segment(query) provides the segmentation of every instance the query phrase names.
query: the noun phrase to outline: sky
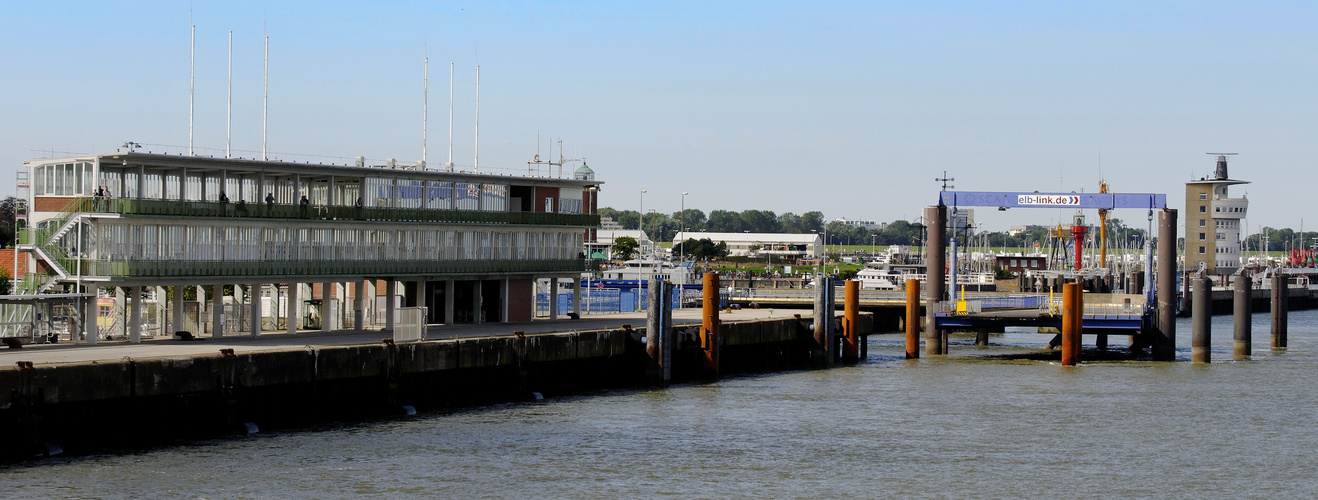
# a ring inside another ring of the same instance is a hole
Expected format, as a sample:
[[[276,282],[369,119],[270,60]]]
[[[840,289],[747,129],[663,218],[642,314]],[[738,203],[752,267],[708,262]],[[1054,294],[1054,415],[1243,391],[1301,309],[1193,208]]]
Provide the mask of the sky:
[[[221,155],[226,145],[227,35],[233,31],[232,146],[236,156],[258,157],[262,145],[263,31],[269,36],[268,147],[274,157],[344,162],[355,156],[411,163],[422,158],[423,123],[427,130],[426,159],[434,167],[448,160],[448,65],[453,62],[453,161],[462,169],[475,164],[475,65],[480,64],[479,166],[485,172],[523,175],[535,154],[583,158],[602,180],[601,207],[674,213],[681,206],[709,210],[821,211],[830,219],[911,220],[937,199],[941,177],[962,191],[1094,192],[1103,178],[1114,192],[1166,193],[1170,206],[1184,208],[1184,181],[1212,174],[1215,159],[1204,152],[1237,152],[1230,165],[1231,177],[1253,182],[1230,191],[1251,198],[1248,228],[1314,226],[1318,117],[1318,5],[1310,2],[938,2],[433,2],[429,1],[323,2],[77,2],[4,0],[0,13],[0,197],[14,194],[14,175],[24,159],[110,151],[130,140],[154,150],[184,151],[189,139],[189,26],[196,25],[195,144],[202,153]],[[1071,210],[976,210],[986,230],[1070,220]],[[1118,210],[1111,215],[1138,228],[1148,228],[1147,213]],[[423,120],[423,61],[429,57],[428,120]]]

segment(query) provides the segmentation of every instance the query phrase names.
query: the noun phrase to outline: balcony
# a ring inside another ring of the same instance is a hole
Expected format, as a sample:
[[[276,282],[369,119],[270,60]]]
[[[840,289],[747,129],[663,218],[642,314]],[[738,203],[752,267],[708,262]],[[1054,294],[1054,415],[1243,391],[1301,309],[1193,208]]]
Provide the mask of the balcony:
[[[382,261],[188,261],[172,260],[150,261],[114,261],[86,259],[82,261],[82,275],[116,278],[165,278],[172,277],[187,278],[252,277],[381,276],[465,275],[476,274],[548,274],[592,272],[599,269],[600,261],[583,259],[553,260],[470,260]],[[67,264],[76,266],[76,262],[70,260]]]
[[[73,213],[84,212],[114,213],[125,216],[162,216],[333,221],[358,221],[416,223],[501,225],[563,226],[590,228],[599,226],[600,218],[598,214],[571,214],[536,212],[492,212],[443,209],[360,207],[313,205],[303,206],[297,205],[253,203],[230,203],[166,200],[77,198],[64,211]]]

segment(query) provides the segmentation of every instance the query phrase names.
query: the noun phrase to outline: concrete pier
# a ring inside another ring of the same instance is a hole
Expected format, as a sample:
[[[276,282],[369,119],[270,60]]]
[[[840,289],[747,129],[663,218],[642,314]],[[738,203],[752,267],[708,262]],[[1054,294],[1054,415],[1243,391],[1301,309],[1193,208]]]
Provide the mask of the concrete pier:
[[[397,413],[399,405],[440,408],[526,399],[532,390],[548,397],[601,388],[647,387],[643,365],[648,361],[639,331],[616,327],[618,320],[641,319],[636,313],[623,319],[618,316],[444,329],[444,340],[381,344],[378,332],[338,331],[330,335],[272,333],[253,340],[245,334],[208,342],[155,341],[73,349],[54,346],[0,353],[0,386],[11,390],[0,391],[0,424],[11,431],[0,443],[0,458],[28,458],[44,443],[57,443],[73,454],[109,448],[140,449],[166,440],[213,437],[236,432],[243,423],[253,422],[262,430],[295,427],[325,420],[367,418]],[[811,367],[809,333],[795,317],[769,317],[769,311],[736,311],[718,330],[722,373],[750,373]],[[701,345],[694,341],[697,330],[703,329],[703,310],[684,311],[673,332],[683,340],[673,352],[672,381],[705,379]],[[85,423],[103,421],[109,414],[118,421],[151,423],[116,427],[112,433]],[[862,312],[856,321],[862,335],[872,330],[872,314]],[[512,335],[513,329],[528,331],[522,339]]]
[[[843,363],[854,364],[860,360],[861,336],[859,329],[859,288],[860,282],[855,280],[846,280],[844,294],[844,346],[842,356]]]
[[[670,300],[672,284],[659,280],[650,280],[648,284],[648,299],[645,352],[649,360],[647,367],[647,377],[654,386],[666,386],[672,381],[672,357],[675,344],[672,329],[672,304]]]
[[[820,275],[816,280],[813,321],[813,335],[815,343],[815,359],[817,367],[825,367],[831,364],[835,355],[833,325],[833,314],[835,310],[835,304],[833,296],[834,286],[831,278]]]
[[[920,312],[920,281],[915,279],[908,279],[906,283],[905,325],[905,353],[906,359],[915,359],[919,358]]]
[[[1272,276],[1271,321],[1271,347],[1275,349],[1283,349],[1287,347],[1288,301],[1288,276],[1279,273]]]
[[[1157,284],[1157,327],[1153,335],[1152,348],[1154,360],[1166,361],[1175,360],[1175,338],[1177,286],[1176,252],[1177,232],[1177,209],[1162,209],[1158,213]]]
[[[1251,298],[1252,286],[1252,280],[1247,272],[1236,276],[1234,280],[1234,298],[1233,305],[1234,319],[1233,350],[1235,359],[1241,359],[1250,357],[1252,353],[1252,302]]]
[[[1210,347],[1211,343],[1211,304],[1210,297],[1212,284],[1210,278],[1204,277],[1195,277],[1191,279],[1192,288],[1192,312],[1191,361],[1198,363],[1209,363],[1211,359]]]
[[[720,347],[719,292],[719,276],[715,273],[704,273],[703,281],[702,325],[700,329],[700,337],[701,357],[706,377],[713,378],[718,378],[720,373],[720,364],[719,353]]]
[[[946,355],[944,333],[936,327],[934,311],[936,304],[944,300],[946,289],[945,279],[946,275],[946,244],[947,206],[938,205],[924,209],[924,217],[928,233],[927,268],[926,325],[925,329],[926,343],[926,354],[931,355]]]
[[[1061,362],[1063,366],[1074,366],[1080,362],[1080,352],[1083,306],[1082,294],[1083,290],[1079,283],[1066,283],[1063,287],[1062,309],[1063,313],[1061,340]]]

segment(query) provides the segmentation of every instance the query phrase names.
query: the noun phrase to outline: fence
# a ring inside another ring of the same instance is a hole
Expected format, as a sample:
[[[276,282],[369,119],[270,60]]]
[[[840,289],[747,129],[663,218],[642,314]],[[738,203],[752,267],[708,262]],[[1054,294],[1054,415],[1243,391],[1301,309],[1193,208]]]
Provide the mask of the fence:
[[[397,342],[416,341],[425,340],[426,325],[428,310],[426,307],[405,307],[396,309],[396,320],[393,335],[393,340]]]

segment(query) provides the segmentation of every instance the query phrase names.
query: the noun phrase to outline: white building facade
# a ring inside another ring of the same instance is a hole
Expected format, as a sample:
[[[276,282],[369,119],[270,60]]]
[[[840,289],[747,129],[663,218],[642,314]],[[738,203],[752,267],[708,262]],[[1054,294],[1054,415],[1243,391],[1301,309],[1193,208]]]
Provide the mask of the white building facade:
[[[261,297],[280,297],[288,332],[304,326],[305,308],[338,303],[352,318],[347,325],[324,321],[320,328],[362,328],[364,311],[378,310],[363,302],[379,302],[390,330],[394,307],[427,307],[429,324],[530,321],[534,310],[534,280],[539,278],[572,279],[593,266],[583,253],[585,239],[599,223],[590,198],[600,183],[593,180],[509,176],[403,168],[327,165],[125,152],[25,162],[31,181],[30,222],[20,244],[34,270],[21,291],[45,294],[71,287],[91,292],[109,287],[132,302],[142,287],[202,286],[215,302],[249,300],[252,305],[250,331],[254,336],[271,327],[260,323],[271,303]],[[213,322],[198,321],[194,327],[223,335],[223,307],[212,309]],[[171,330],[182,328],[182,297],[169,297],[175,312]],[[247,290],[247,299],[223,299],[225,285]],[[131,320],[123,328],[133,338]]]

